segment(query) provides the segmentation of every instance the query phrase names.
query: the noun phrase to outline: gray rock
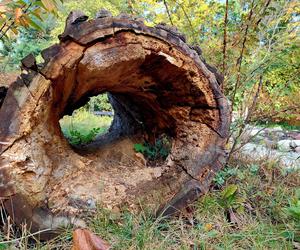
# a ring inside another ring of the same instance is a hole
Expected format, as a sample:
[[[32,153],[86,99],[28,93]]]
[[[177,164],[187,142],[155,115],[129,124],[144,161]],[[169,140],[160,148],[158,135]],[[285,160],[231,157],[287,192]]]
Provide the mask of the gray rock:
[[[252,160],[268,160],[277,161],[282,167],[296,169],[300,168],[300,154],[295,152],[281,152],[277,150],[273,150],[261,145],[257,145],[252,143],[247,143],[249,144],[244,145],[239,152],[240,152],[241,156],[248,158]]]
[[[278,141],[277,145],[279,150],[281,151],[288,152],[292,150],[291,144],[292,142],[292,140],[282,140]]]
[[[300,147],[300,140],[292,140],[290,144],[291,147],[294,148]]]
[[[277,142],[273,140],[267,139],[269,138],[264,138],[263,141],[266,146],[271,149],[276,149],[277,147]]]
[[[250,130],[249,129],[249,134],[252,138],[252,136],[256,136],[263,133],[263,130],[261,128],[257,128],[255,127]]]
[[[272,129],[270,130],[275,132],[276,130],[276,132],[279,131],[283,131],[283,129],[279,126],[275,127],[271,128]]]
[[[294,152],[298,153],[300,158],[300,147],[296,147],[295,149],[294,147]]]
[[[299,147],[300,147],[300,140],[296,140],[288,139],[286,140],[280,140],[278,143],[278,148],[282,151],[291,151],[296,148]]]

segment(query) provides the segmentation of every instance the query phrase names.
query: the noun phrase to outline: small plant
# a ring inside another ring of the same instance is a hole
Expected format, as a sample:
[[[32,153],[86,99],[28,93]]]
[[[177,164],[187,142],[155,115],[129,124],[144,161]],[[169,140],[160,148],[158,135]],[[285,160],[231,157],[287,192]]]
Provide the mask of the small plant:
[[[82,133],[78,130],[72,129],[69,131],[70,135],[70,137],[68,137],[69,143],[72,145],[79,145],[89,143],[94,140],[97,135],[101,132],[101,128],[92,128],[87,134],[83,133]]]
[[[142,143],[144,144],[138,143],[139,144],[134,144],[134,150],[137,152],[141,153],[148,159],[153,161],[156,160],[165,160],[169,154],[170,152],[170,142],[168,138],[167,137],[163,137],[161,138],[156,140],[154,144],[153,144],[146,142]]]
[[[224,184],[227,179],[233,176],[236,176],[240,174],[238,169],[236,168],[227,167],[222,170],[218,172],[217,173],[214,179],[214,181],[216,184],[216,185],[220,187]]]
[[[221,202],[224,207],[228,208],[232,206],[236,202],[236,198],[238,189],[238,186],[233,184],[231,184],[224,189],[221,194]]]
[[[251,166],[250,164],[250,169],[249,169],[251,173],[255,175],[256,174],[257,174],[259,170],[259,166],[256,164],[252,164]]]
[[[296,196],[291,199],[289,206],[285,209],[289,216],[296,220],[300,222],[300,189],[296,191]]]

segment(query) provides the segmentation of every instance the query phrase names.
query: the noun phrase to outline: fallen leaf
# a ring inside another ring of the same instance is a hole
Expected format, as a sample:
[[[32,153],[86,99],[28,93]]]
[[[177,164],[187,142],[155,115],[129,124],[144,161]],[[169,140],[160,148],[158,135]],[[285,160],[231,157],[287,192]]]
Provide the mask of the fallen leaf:
[[[208,223],[204,225],[204,230],[207,231],[211,231],[213,229],[213,225],[210,223]]]
[[[109,250],[111,247],[108,243],[97,236],[88,230],[86,229],[76,229],[73,233],[73,243],[72,250]]]

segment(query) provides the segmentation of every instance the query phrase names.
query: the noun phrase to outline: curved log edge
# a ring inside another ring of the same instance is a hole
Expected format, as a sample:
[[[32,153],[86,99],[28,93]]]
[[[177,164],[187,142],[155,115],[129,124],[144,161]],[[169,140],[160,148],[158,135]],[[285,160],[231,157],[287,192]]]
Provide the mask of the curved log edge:
[[[97,204],[109,208],[126,204],[133,207],[139,199],[156,208],[160,205],[164,215],[172,214],[195,200],[208,189],[214,175],[221,168],[224,161],[224,147],[229,128],[230,116],[230,107],[219,86],[222,82],[222,78],[215,69],[207,64],[201,59],[201,49],[197,46],[192,47],[186,44],[185,37],[173,27],[163,24],[152,27],[145,26],[142,20],[123,14],[113,18],[107,10],[100,10],[95,20],[90,20],[80,11],[72,11],[67,19],[65,31],[59,37],[61,42],[52,46],[42,52],[45,63],[39,66],[31,54],[22,60],[22,68],[24,72],[7,90],[0,90],[0,104],[5,96],[0,112],[0,197],[5,200],[6,207],[18,224],[25,220],[33,232],[50,227],[54,230],[62,225],[73,223],[83,225],[83,212],[94,210]],[[62,135],[58,120],[84,104],[89,97],[108,91],[115,115],[105,143],[100,139],[80,151],[72,149]],[[172,137],[172,149],[166,161],[159,166],[147,167],[137,161],[132,145],[141,138],[152,140],[163,134]]]

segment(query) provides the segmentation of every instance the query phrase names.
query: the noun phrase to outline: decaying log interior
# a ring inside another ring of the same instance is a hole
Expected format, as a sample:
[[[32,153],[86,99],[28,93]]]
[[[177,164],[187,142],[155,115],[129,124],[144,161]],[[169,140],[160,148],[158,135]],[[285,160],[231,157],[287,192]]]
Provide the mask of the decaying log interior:
[[[123,14],[113,18],[108,11],[100,10],[95,20],[90,20],[80,11],[71,12],[66,22],[65,32],[60,36],[60,42],[41,52],[45,62],[38,66],[32,54],[22,60],[23,74],[7,89],[0,90],[0,194],[8,211],[17,223],[27,222],[33,231],[49,228],[56,228],[69,223],[82,224],[85,211],[93,211],[97,205],[111,209],[125,204],[133,208],[139,202],[157,208],[163,208],[165,215],[174,213],[196,199],[207,190],[215,173],[221,168],[224,155],[224,146],[229,128],[230,112],[228,102],[220,90],[221,76],[201,59],[201,49],[186,44],[185,37],[173,27],[163,24],[152,27],[144,26],[143,21]],[[59,124],[59,119],[81,106],[91,97],[107,91],[115,113],[113,122],[107,134],[90,144],[76,149],[72,148],[62,134]],[[152,141],[163,135],[170,136],[172,144],[171,151],[165,162],[158,165],[145,164],[137,158],[133,145],[141,140]]]

